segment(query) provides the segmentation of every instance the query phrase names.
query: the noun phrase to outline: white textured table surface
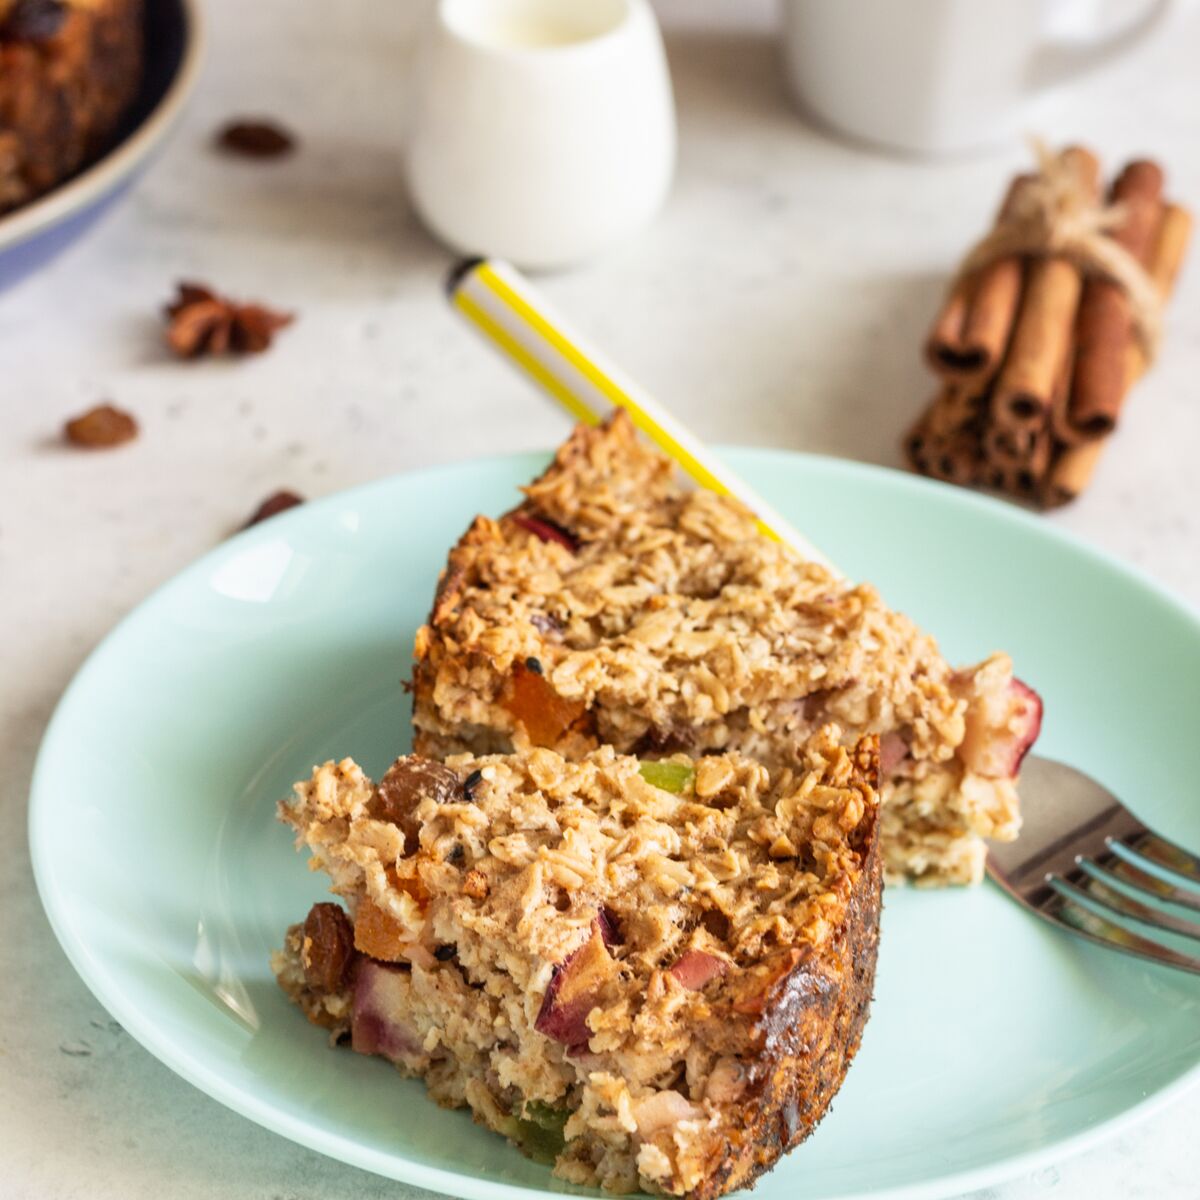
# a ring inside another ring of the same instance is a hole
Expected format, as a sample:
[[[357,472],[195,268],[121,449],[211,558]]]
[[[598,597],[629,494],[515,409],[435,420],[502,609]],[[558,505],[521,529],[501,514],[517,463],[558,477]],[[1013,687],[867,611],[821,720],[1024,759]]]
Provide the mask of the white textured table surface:
[[[0,887],[0,1149],[0,1195],[6,1198],[303,1200],[405,1196],[412,1190],[315,1156],[229,1112],[170,1073],[111,1024],[57,949],[34,892],[24,837],[24,806],[36,746],[59,693],[90,649],[148,591],[223,537],[268,493],[284,485],[311,496],[428,463],[555,443],[563,421],[460,327],[439,298],[447,256],[419,230],[404,201],[395,146],[414,3],[213,0],[211,61],[199,96],[167,153],[127,202],[49,271],[0,298],[0,810],[10,834]],[[929,389],[916,350],[954,256],[976,235],[1022,152],[933,166],[889,160],[822,138],[789,111],[762,6],[675,1],[666,21],[683,137],[677,187],[654,229],[593,267],[544,281],[551,297],[708,439],[776,445],[898,464],[897,440]],[[1166,358],[1138,389],[1116,446],[1084,501],[1051,519],[1142,568],[1196,605],[1200,597],[1196,448],[1200,443],[1200,271],[1193,262],[1172,309]],[[1145,149],[1170,164],[1172,192],[1200,205],[1199,15],[1168,38],[1049,108],[1042,129],[1051,139],[1088,138],[1111,160]],[[1090,1153],[981,1194],[996,1200],[1042,1197],[1195,1197],[1200,1176],[1200,1098],[1195,1091],[1150,1122]],[[194,277],[301,313],[271,353],[246,363],[174,363],[162,353],[157,309],[179,277]],[[302,152],[278,166],[232,163],[209,152],[208,137],[221,118],[257,110],[282,117],[303,135]],[[137,413],[144,432],[130,448],[88,456],[59,445],[61,421],[105,397]]]

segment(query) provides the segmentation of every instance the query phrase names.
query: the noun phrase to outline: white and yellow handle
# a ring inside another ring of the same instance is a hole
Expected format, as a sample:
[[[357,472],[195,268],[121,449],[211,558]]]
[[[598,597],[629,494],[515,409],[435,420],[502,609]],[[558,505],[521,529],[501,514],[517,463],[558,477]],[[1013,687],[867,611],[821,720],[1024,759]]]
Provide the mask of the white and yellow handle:
[[[638,429],[668,455],[700,486],[739,499],[755,513],[762,532],[793,547],[804,557],[834,569],[827,559],[770,505],[720,462],[659,403],[605,360],[576,333],[544,301],[512,266],[497,260],[479,259],[462,262],[451,274],[447,287],[452,304],[498,349],[536,381],[577,420],[592,425],[602,422],[616,408],[626,409]]]

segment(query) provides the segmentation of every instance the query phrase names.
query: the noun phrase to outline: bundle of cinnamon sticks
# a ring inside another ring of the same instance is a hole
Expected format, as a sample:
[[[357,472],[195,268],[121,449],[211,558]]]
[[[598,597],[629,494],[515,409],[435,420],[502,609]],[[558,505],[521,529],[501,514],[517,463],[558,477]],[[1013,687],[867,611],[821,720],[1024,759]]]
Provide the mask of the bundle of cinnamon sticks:
[[[1045,507],[1065,504],[1084,491],[1119,420],[1131,385],[1145,371],[1154,348],[1158,309],[1171,292],[1189,240],[1192,221],[1188,211],[1164,200],[1164,174],[1156,163],[1140,159],[1125,166],[1102,197],[1100,163],[1088,149],[1072,146],[1044,163],[1040,175],[1021,175],[1011,183],[992,234],[979,247],[987,261],[956,279],[928,337],[925,356],[941,382],[937,393],[905,440],[907,456],[917,471],[954,483],[992,488]],[[1067,180],[1074,209],[1051,212],[1050,223],[1061,219],[1077,231],[1075,239],[1051,228],[1025,237],[1019,223],[1028,220],[1033,189],[1046,196],[1048,175]],[[1121,283],[1096,264],[1105,254],[1086,254],[1088,245],[1111,256],[1110,238],[1129,255],[1116,265],[1139,277]],[[1030,245],[1028,253],[1003,253],[1006,245]]]

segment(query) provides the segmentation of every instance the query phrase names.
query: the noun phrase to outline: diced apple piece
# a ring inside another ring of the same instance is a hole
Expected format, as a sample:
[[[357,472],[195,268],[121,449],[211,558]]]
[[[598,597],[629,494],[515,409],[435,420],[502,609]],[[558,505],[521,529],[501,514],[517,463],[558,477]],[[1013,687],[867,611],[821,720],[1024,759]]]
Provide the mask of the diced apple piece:
[[[1042,724],[1043,706],[1040,696],[1021,680],[1013,678],[1005,690],[994,696],[987,696],[969,706],[965,718],[965,731],[959,754],[967,768],[977,774],[992,778],[1014,778],[1024,758],[1036,740]]]
[[[707,952],[695,949],[689,949],[680,957],[670,969],[670,974],[685,988],[696,991],[701,990],[711,981],[725,974],[729,968],[729,964],[724,960]]]
[[[733,1103],[739,1099],[745,1091],[749,1081],[747,1068],[739,1058],[727,1056],[717,1060],[709,1076],[704,1093],[705,1097],[719,1104]]]
[[[586,1048],[590,1035],[587,1018],[603,986],[617,972],[617,964],[609,952],[599,920],[593,923],[591,937],[556,968],[545,995],[534,1026],[538,1031],[575,1051]]]
[[[610,948],[623,944],[623,937],[617,917],[611,910],[604,908],[598,914],[596,920],[606,946]]]
[[[890,731],[881,735],[880,742],[880,757],[879,768],[882,776],[890,776],[909,756],[909,747],[899,733],[894,731]]]
[[[393,1062],[405,1062],[421,1056],[421,1046],[415,1031],[402,1020],[407,982],[406,973],[400,968],[364,959],[359,962],[356,972],[351,1020],[352,1048],[359,1053],[382,1056]]]
[[[647,1138],[660,1131],[673,1128],[682,1121],[698,1119],[704,1113],[679,1092],[667,1088],[640,1099],[633,1104],[633,1114],[640,1137]]]

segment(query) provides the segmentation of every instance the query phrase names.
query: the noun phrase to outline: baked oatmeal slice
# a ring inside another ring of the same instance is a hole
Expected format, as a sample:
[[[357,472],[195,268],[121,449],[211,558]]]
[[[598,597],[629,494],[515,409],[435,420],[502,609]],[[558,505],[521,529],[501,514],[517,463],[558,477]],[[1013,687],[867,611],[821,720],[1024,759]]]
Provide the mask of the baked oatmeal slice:
[[[496,520],[479,516],[449,556],[428,623],[415,637],[414,750],[431,757],[549,747],[574,759],[605,743],[639,756],[736,750],[775,768],[794,764],[808,734],[825,723],[837,723],[850,744],[865,733],[881,734],[883,782],[882,848],[887,875],[929,883],[974,882],[982,876],[986,837],[1010,841],[1019,830],[1017,772],[1040,727],[1041,701],[1013,676],[1009,657],[998,653],[976,666],[954,671],[941,656],[934,640],[884,604],[872,586],[851,584],[759,532],[752,514],[735,499],[684,487],[668,460],[638,439],[628,417],[621,411],[604,427],[578,427],[517,509]]]
[[[773,773],[737,753],[643,763],[604,747],[570,761],[545,748],[509,756],[399,759],[375,786],[351,760],[321,765],[280,810],[347,906],[317,904],[305,922],[292,928],[273,965],[282,987],[312,1020],[360,1052],[385,1057],[407,1074],[423,1077],[433,1098],[447,1107],[469,1106],[478,1121],[548,1163],[562,1179],[627,1192],[638,1188],[703,1200],[749,1184],[810,1132],[826,1109],[858,1047],[872,989],[877,947],[881,873],[877,845],[877,739],[866,738],[850,751],[832,727],[812,736],[790,766]]]

